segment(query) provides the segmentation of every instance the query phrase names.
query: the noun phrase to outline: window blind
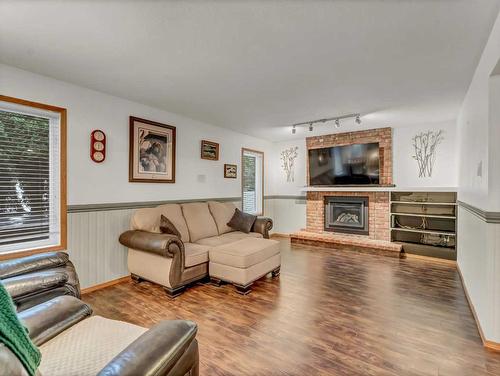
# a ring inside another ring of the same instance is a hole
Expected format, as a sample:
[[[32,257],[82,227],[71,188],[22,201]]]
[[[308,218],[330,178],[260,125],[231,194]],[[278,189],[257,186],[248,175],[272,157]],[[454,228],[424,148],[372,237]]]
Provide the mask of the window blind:
[[[45,240],[51,238],[51,209],[54,205],[51,192],[51,143],[51,128],[50,119],[32,115],[8,111],[0,109],[0,247],[7,245]]]

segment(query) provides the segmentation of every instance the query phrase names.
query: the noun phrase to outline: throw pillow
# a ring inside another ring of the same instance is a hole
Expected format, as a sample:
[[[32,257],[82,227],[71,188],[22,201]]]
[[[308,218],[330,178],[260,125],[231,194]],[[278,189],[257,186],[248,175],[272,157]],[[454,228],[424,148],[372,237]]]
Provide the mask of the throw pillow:
[[[245,233],[249,233],[250,232],[257,217],[257,216],[242,212],[242,211],[236,208],[234,213],[231,219],[227,224],[228,226],[237,231],[241,231]]]
[[[166,234],[170,234],[178,237],[181,238],[181,234],[180,233],[174,225],[168,218],[163,215],[161,215],[160,225],[159,227],[161,232]]]

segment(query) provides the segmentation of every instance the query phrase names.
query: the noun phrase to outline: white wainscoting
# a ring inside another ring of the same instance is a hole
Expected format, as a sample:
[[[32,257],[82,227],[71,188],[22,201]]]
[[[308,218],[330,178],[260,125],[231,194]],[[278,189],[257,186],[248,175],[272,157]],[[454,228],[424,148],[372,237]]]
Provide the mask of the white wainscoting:
[[[130,218],[134,209],[114,210],[68,213],[68,253],[77,270],[82,288],[93,286],[128,275],[127,264],[127,249],[118,242],[119,235],[129,229]]]
[[[120,234],[129,229],[131,215],[137,209],[123,209],[95,210],[89,209],[88,211],[68,212],[68,246],[67,250],[71,260],[75,265],[82,288],[87,288],[120,278],[129,275],[127,264],[127,248],[121,245],[118,241]],[[242,203],[236,200],[235,204],[240,207]]]
[[[500,223],[490,223],[468,209],[460,206],[458,213],[457,263],[462,275],[464,283],[484,335],[485,340],[500,343]]]

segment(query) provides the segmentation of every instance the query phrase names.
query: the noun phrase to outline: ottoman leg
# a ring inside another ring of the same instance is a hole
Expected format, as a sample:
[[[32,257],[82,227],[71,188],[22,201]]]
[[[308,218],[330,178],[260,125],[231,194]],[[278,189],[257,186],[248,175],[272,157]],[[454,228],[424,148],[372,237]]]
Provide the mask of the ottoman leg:
[[[237,293],[241,294],[242,295],[246,295],[250,293],[251,291],[251,287],[253,284],[253,282],[247,285],[238,285],[236,284],[234,285],[236,289]]]
[[[164,289],[168,297],[173,298],[174,298],[180,295],[184,292],[185,288],[185,286],[181,286],[174,288],[164,287]]]
[[[220,287],[222,283],[222,280],[217,278],[211,277],[210,278],[210,284],[217,287]]]
[[[278,267],[272,271],[272,277],[275,278],[279,276],[280,274],[280,266]]]

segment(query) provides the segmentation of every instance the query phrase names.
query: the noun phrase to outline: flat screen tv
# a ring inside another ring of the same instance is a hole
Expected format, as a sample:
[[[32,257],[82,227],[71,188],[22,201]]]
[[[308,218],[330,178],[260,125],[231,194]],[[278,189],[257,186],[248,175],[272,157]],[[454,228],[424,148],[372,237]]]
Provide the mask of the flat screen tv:
[[[309,149],[309,186],[315,186],[356,185],[375,185],[379,184],[379,143],[367,143],[365,144],[357,144],[316,149]]]

